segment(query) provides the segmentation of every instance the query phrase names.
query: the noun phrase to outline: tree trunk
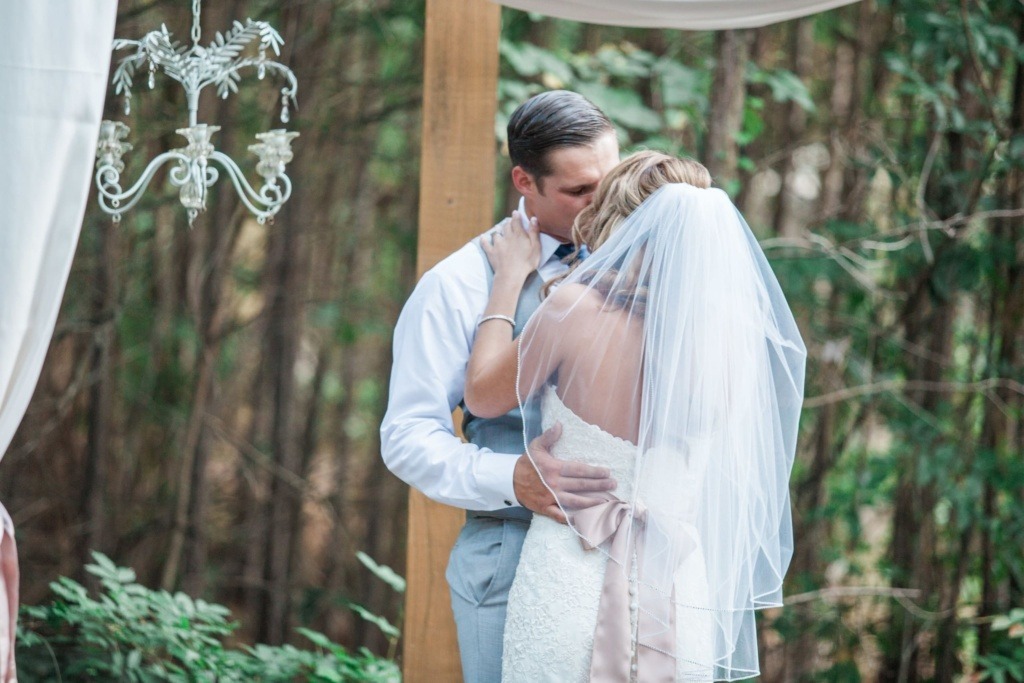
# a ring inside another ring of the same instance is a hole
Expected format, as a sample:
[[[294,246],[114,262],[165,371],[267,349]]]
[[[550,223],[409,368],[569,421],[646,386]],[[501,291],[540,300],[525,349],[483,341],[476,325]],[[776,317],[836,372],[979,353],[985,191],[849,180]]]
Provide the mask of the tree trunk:
[[[786,150],[779,170],[781,183],[773,222],[775,234],[792,238],[799,234],[801,227],[796,215],[796,204],[798,200],[792,188],[796,168],[794,157],[796,142],[804,138],[806,133],[808,116],[803,107],[796,102],[789,102],[786,106],[784,145]],[[798,19],[793,25],[790,41],[791,70],[803,83],[810,73],[812,65],[813,35],[814,26],[813,19]]]
[[[726,30],[715,33],[715,50],[717,58],[711,91],[710,114],[705,148],[702,157],[716,184],[727,189],[738,180],[737,169],[739,147],[736,138],[741,128],[746,89],[745,76],[752,35],[749,30]]]
[[[294,369],[301,329],[302,287],[297,263],[302,259],[299,232],[301,228],[290,219],[294,209],[294,199],[283,209],[271,242],[271,254],[269,260],[270,299],[265,357],[271,413],[269,442],[276,469],[300,476],[301,456],[297,451],[293,419],[295,392]],[[284,642],[290,620],[290,573],[295,521],[299,504],[291,487],[275,472],[270,481],[269,496],[269,529],[264,541],[266,547],[264,577],[267,592],[260,615],[258,637],[263,642],[278,644]]]
[[[83,484],[79,507],[81,519],[85,520],[86,533],[82,539],[81,553],[82,563],[91,562],[91,551],[108,552],[107,473],[110,453],[113,449],[110,431],[113,414],[113,382],[111,357],[113,352],[117,298],[114,276],[118,269],[116,225],[104,220],[97,228],[96,246],[98,267],[94,270],[96,278],[92,310],[94,329],[89,362],[89,378],[88,438],[86,443]]]

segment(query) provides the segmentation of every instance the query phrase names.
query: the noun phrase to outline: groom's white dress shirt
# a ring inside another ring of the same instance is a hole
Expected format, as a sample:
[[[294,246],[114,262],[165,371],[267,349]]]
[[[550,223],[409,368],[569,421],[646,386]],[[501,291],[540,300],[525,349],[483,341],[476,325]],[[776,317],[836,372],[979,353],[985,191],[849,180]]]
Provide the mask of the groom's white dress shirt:
[[[495,510],[517,504],[513,486],[513,470],[520,453],[498,453],[462,441],[456,434],[451,412],[463,400],[466,369],[479,320],[489,299],[489,280],[485,258],[474,239],[423,275],[401,312],[394,335],[392,371],[388,407],[380,429],[383,461],[394,474],[435,501],[470,510]],[[553,256],[559,242],[542,233],[540,277],[548,281],[568,268]],[[507,227],[509,219],[498,225]]]

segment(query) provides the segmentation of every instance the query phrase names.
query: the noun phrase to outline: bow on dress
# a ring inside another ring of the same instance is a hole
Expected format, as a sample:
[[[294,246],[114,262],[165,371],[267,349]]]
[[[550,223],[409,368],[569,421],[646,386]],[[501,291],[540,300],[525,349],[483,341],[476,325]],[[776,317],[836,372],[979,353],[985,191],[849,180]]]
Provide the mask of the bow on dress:
[[[638,597],[639,586],[629,584],[628,569],[631,557],[643,558],[643,534],[636,531],[650,529],[648,510],[639,502],[634,505],[610,494],[604,494],[602,503],[572,513],[572,522],[580,537],[584,549],[591,550],[610,540],[609,558],[616,564],[606,566],[594,635],[590,680],[594,683],[619,683],[633,679],[656,683],[670,683],[676,679],[675,591],[671,593],[667,625],[658,621],[646,610],[641,609]],[[638,646],[637,660],[634,665],[631,645],[633,641],[630,614],[631,610],[637,612],[639,632],[652,635]],[[636,520],[638,529],[631,529],[630,520]]]

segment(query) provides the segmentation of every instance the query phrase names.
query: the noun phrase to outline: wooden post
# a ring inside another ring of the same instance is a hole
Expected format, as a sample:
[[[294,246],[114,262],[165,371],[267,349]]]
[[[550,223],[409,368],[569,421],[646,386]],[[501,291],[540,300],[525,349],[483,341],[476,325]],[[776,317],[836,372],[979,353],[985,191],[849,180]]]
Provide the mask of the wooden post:
[[[426,0],[426,14],[418,256],[417,267],[420,275],[491,224],[494,195],[495,157],[494,123],[496,111],[500,6],[487,0]],[[414,490],[410,492],[406,574],[408,582],[404,635],[404,682],[409,683],[460,682],[461,669],[447,583],[444,577],[449,552],[465,519],[464,511],[438,504]]]

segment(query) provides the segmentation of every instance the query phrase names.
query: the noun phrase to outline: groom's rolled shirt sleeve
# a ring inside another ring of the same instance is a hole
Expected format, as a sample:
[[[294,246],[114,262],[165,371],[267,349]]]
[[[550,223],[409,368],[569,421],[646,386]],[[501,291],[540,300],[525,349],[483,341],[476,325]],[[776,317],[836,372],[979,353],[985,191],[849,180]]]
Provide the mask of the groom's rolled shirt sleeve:
[[[463,398],[466,368],[479,315],[484,310],[488,296],[486,277],[479,251],[469,244],[424,275],[404,307],[396,326],[388,408],[381,426],[381,448],[385,463],[394,474],[432,499],[449,505],[472,510],[494,510],[514,504],[513,472],[519,454],[498,453],[463,442],[455,433],[452,412]]]

